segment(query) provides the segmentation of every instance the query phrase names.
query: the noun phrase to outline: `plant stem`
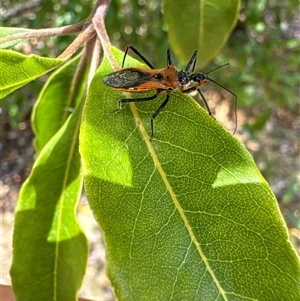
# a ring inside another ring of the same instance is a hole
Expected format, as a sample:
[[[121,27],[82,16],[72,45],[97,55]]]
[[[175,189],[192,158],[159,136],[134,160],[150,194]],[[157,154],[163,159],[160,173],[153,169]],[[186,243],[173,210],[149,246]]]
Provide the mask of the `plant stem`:
[[[21,39],[21,40],[34,38],[41,39],[42,39],[54,36],[58,36],[74,34],[80,32],[84,26],[86,22],[87,21],[83,21],[81,22],[73,25],[63,26],[65,27],[52,28],[38,29],[30,30],[27,32],[16,34],[9,36],[0,39],[0,44],[10,41],[15,40]]]
[[[105,16],[108,9],[109,3],[110,5],[111,0],[99,0],[99,6],[98,6],[92,19],[93,24],[99,38],[104,51],[105,56],[106,56],[115,70],[119,69],[119,67],[114,58],[110,50],[110,45],[111,45],[106,29],[104,21]]]

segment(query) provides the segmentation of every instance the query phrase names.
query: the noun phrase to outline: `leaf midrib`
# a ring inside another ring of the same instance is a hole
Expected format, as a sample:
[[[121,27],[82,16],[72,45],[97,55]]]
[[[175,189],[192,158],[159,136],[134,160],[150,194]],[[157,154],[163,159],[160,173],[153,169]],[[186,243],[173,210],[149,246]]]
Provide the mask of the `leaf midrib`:
[[[65,170],[65,173],[62,187],[61,192],[62,197],[60,198],[59,202],[61,205],[59,209],[59,215],[57,227],[57,233],[61,233],[60,228],[61,230],[62,222],[61,224],[62,219],[64,204],[65,199],[66,201],[66,197],[65,193],[67,190],[67,185],[70,173],[70,171],[74,154],[76,149],[75,148],[78,138],[79,131],[80,127],[80,119],[76,124],[76,126],[72,140],[67,162]],[[59,253],[59,244],[60,240],[58,234],[58,238],[56,241],[56,246],[55,253],[54,272],[55,275],[59,275],[58,271]],[[58,294],[57,289],[58,288],[57,281],[58,277],[54,277],[54,299],[56,300]],[[83,108],[83,104],[80,104],[78,108],[76,109],[81,110],[79,117],[81,115]],[[76,112],[73,112],[73,113],[70,117],[69,122],[71,122],[71,119],[74,118],[74,114]]]
[[[224,291],[210,266],[206,257],[203,253],[190,225],[178,200],[169,182],[166,174],[163,169],[161,164],[157,156],[148,134],[144,126],[143,121],[140,116],[138,112],[135,104],[131,102],[130,105],[131,110],[136,120],[138,120],[137,125],[143,137],[156,168],[161,176],[162,180],[165,185],[168,192],[170,196],[186,227],[190,237],[197,250],[200,257],[205,265],[207,270],[211,276],[220,293],[225,301],[228,300]]]

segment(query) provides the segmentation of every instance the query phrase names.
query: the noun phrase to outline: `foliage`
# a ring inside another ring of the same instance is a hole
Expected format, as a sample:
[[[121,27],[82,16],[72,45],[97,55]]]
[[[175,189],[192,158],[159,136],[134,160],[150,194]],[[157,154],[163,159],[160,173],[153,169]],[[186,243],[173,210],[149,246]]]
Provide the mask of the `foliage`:
[[[121,97],[120,92],[113,92],[103,85],[101,78],[112,70],[107,62],[103,62],[92,82],[84,113],[80,141],[80,147],[85,173],[85,188],[92,209],[105,234],[109,275],[118,297],[122,300],[215,300],[219,294],[223,300],[235,300],[229,288],[233,288],[235,295],[239,295],[241,300],[256,298],[261,300],[280,299],[293,285],[284,274],[292,275],[297,264],[292,251],[285,248],[287,238],[273,194],[253,163],[252,159],[240,143],[211,119],[194,101],[179,94],[172,95],[172,101],[158,119],[155,126],[160,128],[156,138],[149,141],[149,115],[159,104],[159,100],[137,106],[129,105],[120,112],[114,112],[115,103],[110,101]],[[281,247],[291,254],[283,266],[277,265],[282,259]],[[248,276],[261,272],[259,286],[255,285]],[[268,274],[273,274],[279,283],[270,283]],[[289,298],[297,300],[297,285],[294,293],[290,291]],[[278,270],[285,271],[282,279],[278,280]],[[271,237],[275,238],[271,246],[267,243]],[[281,287],[277,292],[272,292],[272,287]],[[286,264],[289,260],[293,262],[289,269]],[[118,54],[120,63],[124,54]],[[265,258],[266,253],[272,254],[269,259]],[[265,232],[266,227],[274,230]],[[297,271],[292,278],[297,278]]]
[[[35,55],[24,55],[12,50],[1,50],[0,75],[2,97],[55,68],[41,92],[31,118],[36,135],[35,145],[38,155],[30,176],[22,187],[16,212],[14,239],[14,255],[11,273],[15,294],[19,300],[35,300],[37,295],[44,299],[63,300],[75,300],[85,269],[87,257],[87,241],[77,222],[74,211],[81,192],[83,178],[90,205],[105,237],[108,273],[119,300],[257,300],[284,299],[299,300],[299,261],[290,243],[275,197],[245,148],[237,139],[227,132],[192,99],[179,91],[172,91],[170,102],[155,120],[156,136],[150,140],[150,117],[163,100],[164,95],[150,102],[128,104],[121,110],[116,110],[118,101],[123,94],[104,85],[101,79],[120,65],[124,54],[110,46],[103,20],[110,1],[98,1],[89,18],[69,27],[36,31],[20,31],[20,35],[11,35],[10,29],[4,30],[3,43],[35,37],[42,38],[58,36],[59,50],[64,44],[60,39],[65,33],[79,35],[58,58],[45,58]],[[236,22],[239,3],[232,0],[231,14],[226,18],[216,18],[224,32],[213,32],[218,43],[212,43],[210,51],[200,54],[198,62],[199,66],[205,66],[226,42],[231,30]],[[181,22],[180,32],[187,39],[182,45],[175,40],[170,40],[184,60],[191,55],[190,40],[208,41],[212,31],[211,24],[205,22],[201,32],[190,32],[190,25],[199,26],[201,13],[189,23]],[[53,17],[61,9],[60,26],[69,18],[78,22],[76,14],[67,12],[75,8],[82,12],[81,3],[69,3],[65,9],[59,3],[51,9],[49,15]],[[179,30],[176,23],[178,12],[165,1],[164,9],[170,37]],[[208,0],[203,3],[216,8],[208,13],[215,19],[223,7],[218,1]],[[105,57],[96,73],[100,62],[98,54],[101,41]],[[153,1],[148,8],[159,15],[158,2]],[[84,42],[83,50],[78,57],[70,58]],[[125,63],[132,66],[144,66],[130,58]],[[201,11],[202,6],[195,2],[188,9]],[[115,13],[119,13],[119,1],[110,6]],[[152,20],[148,15],[145,21],[150,26]],[[183,21],[190,15],[182,13]],[[153,91],[141,96],[153,96]],[[141,13],[134,20],[141,20]],[[141,27],[138,32],[147,32]],[[120,13],[124,19],[128,14]],[[124,31],[131,32],[124,25]],[[87,17],[87,9],[82,16]],[[114,19],[108,18],[110,25]]]
[[[239,42],[243,42],[247,43],[243,51],[239,50],[237,43],[237,39],[231,39],[228,49],[227,55],[238,69],[234,78],[233,85],[236,80],[238,84],[243,83],[244,91],[241,91],[241,100],[248,106],[258,105],[263,102],[264,108],[269,110],[275,106],[287,107],[295,110],[298,103],[297,98],[299,82],[298,76],[299,64],[299,49],[300,43],[296,36],[296,32],[288,26],[292,26],[291,22],[297,13],[298,4],[297,1],[289,1],[279,2],[274,5],[266,1],[246,2],[243,8],[241,17],[245,19],[247,26],[240,24],[241,26],[236,29],[235,35],[239,37]],[[236,50],[234,58],[229,51],[229,47],[234,47]],[[272,102],[265,101],[272,98]],[[246,56],[246,61],[241,58]]]

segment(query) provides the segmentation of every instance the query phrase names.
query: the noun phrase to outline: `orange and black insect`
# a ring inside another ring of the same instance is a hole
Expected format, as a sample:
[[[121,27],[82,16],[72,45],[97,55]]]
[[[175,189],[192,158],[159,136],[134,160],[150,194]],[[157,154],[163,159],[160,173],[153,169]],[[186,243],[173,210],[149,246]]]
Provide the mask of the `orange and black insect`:
[[[125,53],[122,64],[122,69],[107,75],[103,78],[103,82],[114,89],[126,92],[143,92],[156,90],[156,94],[152,96],[143,98],[129,98],[119,100],[119,109],[123,103],[149,101],[158,97],[162,92],[166,92],[166,98],[151,117],[151,137],[154,137],[154,120],[167,104],[171,93],[175,90],[179,89],[184,93],[188,93],[192,91],[197,90],[202,98],[209,113],[212,117],[211,111],[199,87],[209,81],[213,82],[228,91],[236,97],[236,95],[221,85],[211,79],[208,74],[213,71],[220,68],[220,67],[213,70],[206,74],[202,73],[193,73],[195,68],[198,52],[197,50],[194,51],[185,69],[180,71],[179,72],[173,63],[170,49],[167,50],[167,67],[162,69],[155,69],[151,62],[144,57],[134,46],[131,45],[126,47]],[[123,68],[127,54],[130,49],[140,57],[151,69],[136,67]]]
[[[155,69],[151,62],[150,62],[134,47],[131,45],[127,46],[122,64],[122,69],[119,70],[108,75],[103,78],[103,82],[114,89],[126,92],[143,92],[156,90],[156,94],[150,97],[133,99],[135,98],[120,99],[119,104],[120,108],[122,103],[149,101],[158,97],[162,92],[166,92],[166,97],[162,104],[158,108],[151,117],[151,137],[154,137],[154,120],[161,111],[166,105],[168,103],[171,92],[177,89],[183,90],[185,85],[189,83],[188,71],[178,71],[172,61],[170,49],[167,50],[167,67],[162,69]],[[123,68],[126,56],[129,49],[136,53],[151,69],[136,67]]]

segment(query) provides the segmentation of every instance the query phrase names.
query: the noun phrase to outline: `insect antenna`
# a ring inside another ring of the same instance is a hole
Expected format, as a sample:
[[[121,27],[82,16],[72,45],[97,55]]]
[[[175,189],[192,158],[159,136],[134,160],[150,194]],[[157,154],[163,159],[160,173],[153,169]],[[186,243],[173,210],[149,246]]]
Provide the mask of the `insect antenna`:
[[[230,64],[228,63],[225,64],[220,66],[219,66],[213,69],[206,73],[206,75],[207,75],[213,72],[226,66],[227,66],[227,70]]]
[[[235,127],[233,132],[233,136],[236,132],[237,128],[237,95],[230,90],[224,86],[215,81],[207,75],[215,71],[224,67],[229,67],[229,63],[226,63],[226,64],[219,66],[211,70],[205,74],[203,74],[203,79],[209,80],[210,81],[214,83],[228,92],[232,95],[233,95],[235,99],[234,104],[234,109]],[[210,113],[210,109],[209,109],[205,99],[204,99],[203,95],[198,88],[198,91],[200,94],[204,102],[209,113]]]

